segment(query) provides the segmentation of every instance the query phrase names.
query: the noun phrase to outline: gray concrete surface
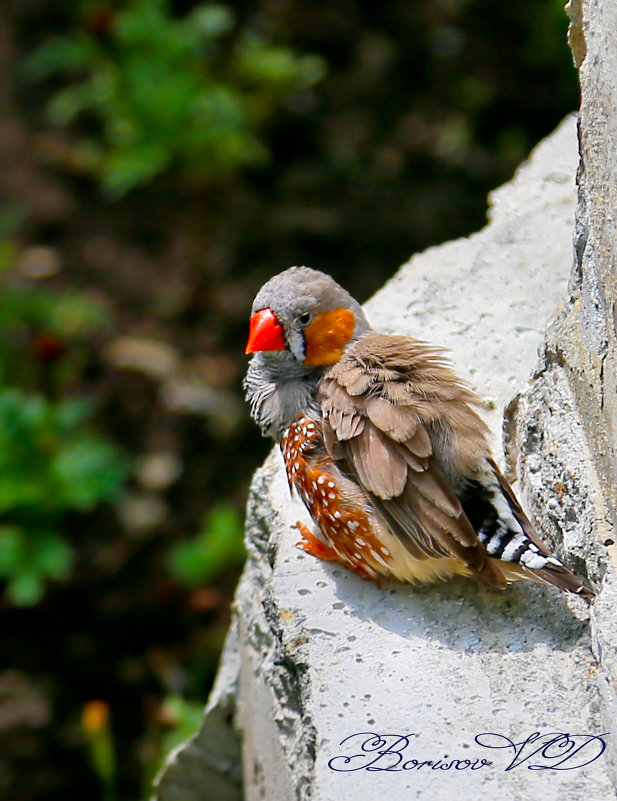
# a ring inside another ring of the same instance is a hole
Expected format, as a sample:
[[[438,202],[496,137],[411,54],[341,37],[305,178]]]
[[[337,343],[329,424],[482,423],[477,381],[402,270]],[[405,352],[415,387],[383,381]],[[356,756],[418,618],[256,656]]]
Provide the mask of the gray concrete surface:
[[[584,564],[599,594],[591,610],[592,645],[598,668],[592,674],[602,698],[601,716],[605,730],[614,729],[617,713],[617,539],[615,528],[617,521],[617,255],[617,3],[606,0],[571,0],[569,7],[572,23],[569,38],[579,71],[581,90],[579,187],[575,233],[575,253],[567,301],[549,329],[534,378],[511,409],[512,454],[516,456],[526,503],[534,515],[542,520],[546,539],[563,543],[577,564]],[[617,784],[617,736],[607,738],[614,780]]]
[[[503,801],[616,798],[607,751],[584,767],[576,767],[599,752],[599,741],[591,741],[558,770],[529,769],[556,763],[538,745],[490,749],[475,742],[484,733],[484,741],[523,743],[532,733],[570,732],[579,746],[608,730],[601,712],[606,699],[591,646],[588,604],[539,585],[520,584],[500,593],[463,579],[420,589],[392,583],[379,589],[339,567],[315,559],[296,549],[296,519],[309,520],[302,504],[289,497],[280,456],[275,450],[255,476],[247,514],[248,561],[235,600],[235,630],[201,732],[171,759],[159,785],[158,801],[235,801],[241,797],[232,763],[241,759],[234,747],[233,730],[240,732],[246,800],[373,801],[383,795],[394,801],[500,797]],[[503,408],[525,385],[537,362],[546,322],[564,300],[572,259],[577,151],[574,119],[568,120],[539,147],[510,183],[491,195],[490,224],[478,234],[416,255],[366,306],[375,328],[419,337],[450,347],[457,369],[493,407],[485,412],[499,448]],[[413,767],[412,760],[448,763],[459,760],[450,770]],[[213,772],[221,759],[225,764],[218,777],[226,795],[213,794]],[[373,760],[386,748],[403,750]],[[513,449],[520,428],[513,424]],[[221,758],[219,744],[231,743]],[[534,506],[541,521],[547,510]]]

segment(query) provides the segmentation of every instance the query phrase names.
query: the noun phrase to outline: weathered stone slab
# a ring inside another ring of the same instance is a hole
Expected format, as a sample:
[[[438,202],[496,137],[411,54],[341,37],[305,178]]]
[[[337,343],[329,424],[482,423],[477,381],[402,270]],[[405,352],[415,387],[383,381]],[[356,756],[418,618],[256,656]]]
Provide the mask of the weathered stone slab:
[[[497,743],[490,733],[521,742],[534,732],[600,735],[605,732],[585,602],[536,585],[516,585],[503,594],[464,580],[419,589],[391,583],[379,589],[341,568],[314,559],[295,548],[297,518],[309,522],[303,506],[290,498],[279,454],[274,450],[253,482],[247,517],[248,562],[235,599],[238,632],[237,671],[227,662],[223,708],[227,710],[235,678],[238,693],[234,724],[242,734],[245,800],[373,801],[381,795],[394,799],[500,798],[504,800],[616,798],[605,753],[586,766],[571,770],[529,770],[530,765],[551,765],[548,753],[525,758],[538,747],[527,746],[518,759],[523,763],[507,770],[516,755],[513,748],[491,749],[476,742]],[[493,406],[486,413],[498,446],[503,408],[524,385],[535,364],[547,319],[565,296],[572,255],[577,155],[574,120],[570,119],[539,147],[511,183],[492,194],[491,224],[472,237],[429,250],[411,260],[366,307],[376,329],[414,335],[450,347],[457,369]],[[160,801],[202,801],[216,797],[209,790],[208,754],[222,734],[216,691],[201,732],[173,761],[161,783]],[[600,751],[597,739],[578,755],[578,765]],[[191,784],[172,782],[190,764]],[[200,785],[196,749],[203,749],[204,775]],[[584,530],[578,553],[582,557],[588,532]],[[418,769],[411,760],[436,762]],[[388,746],[397,753],[378,757]]]
[[[617,310],[617,4],[608,0],[571,0],[568,8],[572,21],[569,38],[579,70],[581,89],[579,185],[574,260],[567,303],[548,331],[541,362],[530,385],[513,406],[511,429],[519,471],[529,507],[543,522],[547,540],[563,541],[567,550],[585,564],[599,594],[591,610],[592,648],[599,664],[593,674],[602,695],[602,717],[605,730],[613,729],[617,714],[617,593],[616,498],[617,476],[617,337],[615,329]],[[617,737],[608,738],[613,776],[617,782]]]

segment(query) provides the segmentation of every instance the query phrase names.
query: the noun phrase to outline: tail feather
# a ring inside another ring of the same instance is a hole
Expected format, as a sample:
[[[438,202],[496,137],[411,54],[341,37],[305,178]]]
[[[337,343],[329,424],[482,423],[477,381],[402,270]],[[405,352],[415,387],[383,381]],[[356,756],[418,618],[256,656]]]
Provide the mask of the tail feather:
[[[487,470],[466,485],[460,496],[465,511],[493,562],[509,581],[524,577],[542,583],[550,584],[564,591],[587,597],[593,596],[593,592],[578,575],[567,568],[552,554],[540,538],[515,497],[509,485],[493,461],[489,460]]]

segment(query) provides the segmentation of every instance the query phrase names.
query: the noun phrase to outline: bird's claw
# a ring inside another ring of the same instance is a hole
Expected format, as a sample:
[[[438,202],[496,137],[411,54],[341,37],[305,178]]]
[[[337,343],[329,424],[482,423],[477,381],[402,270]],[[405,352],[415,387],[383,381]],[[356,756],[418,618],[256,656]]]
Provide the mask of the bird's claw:
[[[329,547],[320,539],[313,535],[307,526],[298,520],[296,524],[304,540],[297,541],[296,546],[308,553],[326,561],[339,561],[339,558],[334,550]]]

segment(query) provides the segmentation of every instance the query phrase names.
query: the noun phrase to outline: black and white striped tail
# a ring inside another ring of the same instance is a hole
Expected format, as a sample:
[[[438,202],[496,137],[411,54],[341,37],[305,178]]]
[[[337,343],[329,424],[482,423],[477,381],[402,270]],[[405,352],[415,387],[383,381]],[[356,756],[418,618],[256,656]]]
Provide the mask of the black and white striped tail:
[[[562,590],[584,596],[592,596],[593,592],[586,586],[581,578],[563,565],[543,544],[520,506],[507,482],[491,459],[487,464],[487,471],[467,483],[460,495],[460,499],[466,514],[490,556],[508,563],[519,565],[529,577],[541,582],[551,584]]]

